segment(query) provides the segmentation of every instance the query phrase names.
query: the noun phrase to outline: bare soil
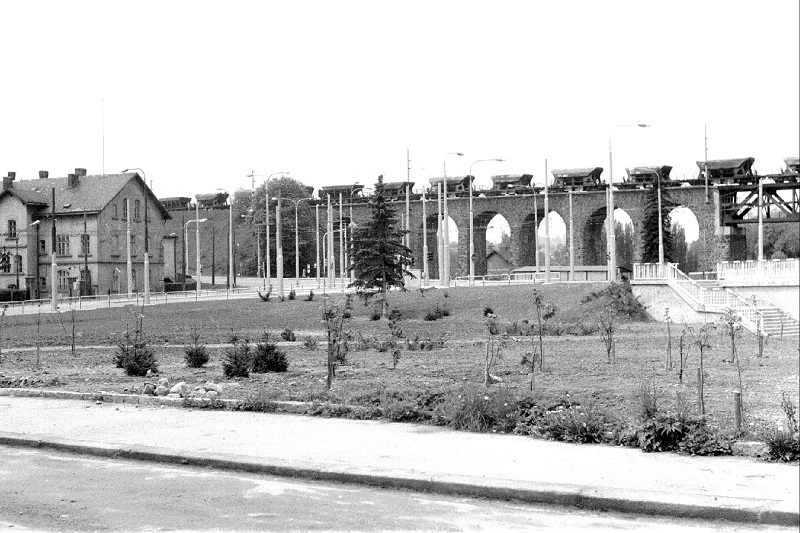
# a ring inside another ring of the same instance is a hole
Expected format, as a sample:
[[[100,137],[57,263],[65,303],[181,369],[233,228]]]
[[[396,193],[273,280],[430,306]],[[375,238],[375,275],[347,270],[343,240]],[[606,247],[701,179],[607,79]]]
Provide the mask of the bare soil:
[[[204,383],[209,380],[223,384],[223,397],[241,399],[260,392],[272,398],[305,401],[322,399],[374,405],[387,395],[414,398],[437,395],[470,384],[482,384],[487,338],[484,307],[492,307],[504,332],[511,322],[535,321],[535,309],[531,304],[532,286],[431,290],[424,296],[417,291],[390,295],[390,304],[404,315],[400,323],[406,337],[446,341],[443,347],[428,351],[403,350],[397,369],[392,369],[391,355],[372,348],[357,350],[359,342],[390,338],[387,320],[371,321],[372,308],[354,300],[351,324],[353,339],[347,365],[339,367],[331,394],[325,393],[325,345],[309,351],[300,341],[309,338],[324,340],[321,294],[312,301],[274,301],[246,300],[160,305],[144,309],[144,331],[159,360],[159,374],[152,378],[129,377],[113,364],[117,343],[142,309],[129,308],[88,311],[74,314],[77,349],[72,354],[72,314],[5,317],[0,364],[0,386],[32,386],[88,392],[139,392],[144,384],[165,376],[170,382]],[[634,419],[639,411],[641,386],[652,378],[661,407],[673,408],[679,395],[692,407],[697,401],[696,385],[699,360],[697,346],[691,346],[682,385],[678,377],[678,343],[684,324],[672,324],[673,369],[666,370],[667,325],[653,322],[617,321],[616,361],[610,364],[598,333],[546,335],[544,371],[535,373],[535,394],[554,402],[568,395],[572,401],[591,402],[622,419]],[[782,391],[798,404],[798,339],[771,339],[759,358],[755,336],[745,331],[737,343],[746,426],[754,434],[785,419],[780,406]],[[289,356],[288,373],[251,374],[247,379],[224,379],[222,366],[231,333],[256,342],[265,330],[277,340],[283,328],[292,328],[299,342],[281,344]],[[720,323],[704,360],[706,409],[713,424],[731,428],[733,415],[733,392],[739,388],[739,369],[730,360],[730,343]],[[537,287],[558,309],[551,323],[596,324],[604,303],[600,300],[582,303],[582,297],[605,286],[588,284]],[[530,369],[520,364],[536,337],[505,335],[501,360],[492,373],[520,395],[530,394]],[[201,370],[186,367],[183,347],[196,327],[212,358]],[[423,317],[437,306],[448,309],[451,315],[432,322]],[[36,368],[36,344],[40,344],[40,367]],[[340,295],[329,300],[341,304]]]

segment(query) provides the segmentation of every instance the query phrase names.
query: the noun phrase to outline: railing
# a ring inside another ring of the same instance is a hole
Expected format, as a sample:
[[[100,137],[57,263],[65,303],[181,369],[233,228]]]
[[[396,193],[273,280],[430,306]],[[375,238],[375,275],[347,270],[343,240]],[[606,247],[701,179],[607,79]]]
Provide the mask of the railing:
[[[763,313],[758,309],[757,304],[749,301],[729,289],[713,288],[708,288],[701,286],[694,280],[678,269],[676,263],[656,264],[652,263],[644,264],[636,263],[634,267],[634,281],[663,280],[697,310],[702,312],[723,313],[728,309],[732,309],[736,314],[742,317],[743,326],[753,333],[763,327]]]
[[[719,280],[734,280],[776,278],[783,279],[788,278],[796,281],[800,275],[800,260],[795,259],[782,259],[758,261],[754,260],[744,261],[722,262],[717,264],[717,276]]]
[[[474,276],[474,285],[479,286],[504,285],[522,284],[545,283],[547,280],[545,272],[526,272],[524,273],[490,274],[478,276]],[[469,286],[470,276],[459,276],[452,279],[454,286]],[[549,282],[557,282],[561,281],[561,272],[550,272]]]

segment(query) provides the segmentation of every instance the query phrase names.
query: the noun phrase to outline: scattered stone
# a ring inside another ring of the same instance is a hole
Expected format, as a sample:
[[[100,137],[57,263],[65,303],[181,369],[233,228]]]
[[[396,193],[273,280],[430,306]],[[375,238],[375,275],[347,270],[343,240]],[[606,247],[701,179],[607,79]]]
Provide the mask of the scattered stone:
[[[216,384],[211,381],[207,381],[204,388],[209,391],[214,391],[219,392],[219,385]]]
[[[143,394],[148,395],[154,395],[156,391],[156,387],[154,384],[150,383],[146,383],[143,388]]]
[[[166,386],[160,385],[155,389],[155,394],[158,396],[165,396],[169,394],[169,390]]]
[[[219,394],[217,391],[210,390],[205,393],[205,397],[212,400],[218,398]]]
[[[205,388],[201,387],[194,389],[193,396],[200,397],[204,397],[207,391]]]
[[[765,443],[754,441],[736,441],[731,444],[731,449],[732,455],[736,456],[759,457],[767,455],[767,447]]]
[[[173,398],[180,398],[182,394],[178,393],[173,393],[171,392],[167,394],[166,397]]]
[[[161,378],[158,380],[158,384],[161,386],[167,387],[169,383],[168,382],[167,378]]]
[[[170,393],[173,394],[183,395],[183,390],[186,385],[186,383],[182,381],[170,388]]]

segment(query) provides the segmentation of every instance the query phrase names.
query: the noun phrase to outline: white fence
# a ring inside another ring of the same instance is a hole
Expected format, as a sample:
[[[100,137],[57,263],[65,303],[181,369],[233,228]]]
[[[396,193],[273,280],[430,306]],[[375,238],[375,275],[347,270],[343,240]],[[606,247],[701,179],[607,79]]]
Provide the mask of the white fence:
[[[664,281],[695,309],[703,312],[722,313],[731,308],[737,315],[741,316],[743,325],[749,330],[754,332],[763,326],[763,314],[758,308],[756,304],[745,299],[729,289],[723,288],[709,288],[700,285],[677,268],[677,263],[647,263],[643,264],[635,263],[633,271],[634,281]]]
[[[722,262],[717,264],[717,278],[720,280],[737,280],[790,279],[796,281],[800,278],[800,259],[782,259],[759,261],[755,260],[745,261]]]
[[[505,285],[543,283],[547,282],[547,277],[545,272],[526,272],[522,273],[514,273],[474,276],[474,286],[480,286]],[[470,276],[459,276],[452,279],[453,286],[458,287],[463,287],[470,286]],[[561,281],[561,272],[550,272],[549,282],[557,282]]]

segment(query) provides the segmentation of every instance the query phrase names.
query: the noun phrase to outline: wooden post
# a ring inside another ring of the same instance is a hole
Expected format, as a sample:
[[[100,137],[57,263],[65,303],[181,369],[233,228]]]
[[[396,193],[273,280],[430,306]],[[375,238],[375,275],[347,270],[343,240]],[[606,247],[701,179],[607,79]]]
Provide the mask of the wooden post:
[[[737,436],[741,434],[742,412],[741,395],[741,391],[735,391],[733,394],[734,409],[735,413],[734,412],[735,435]]]

